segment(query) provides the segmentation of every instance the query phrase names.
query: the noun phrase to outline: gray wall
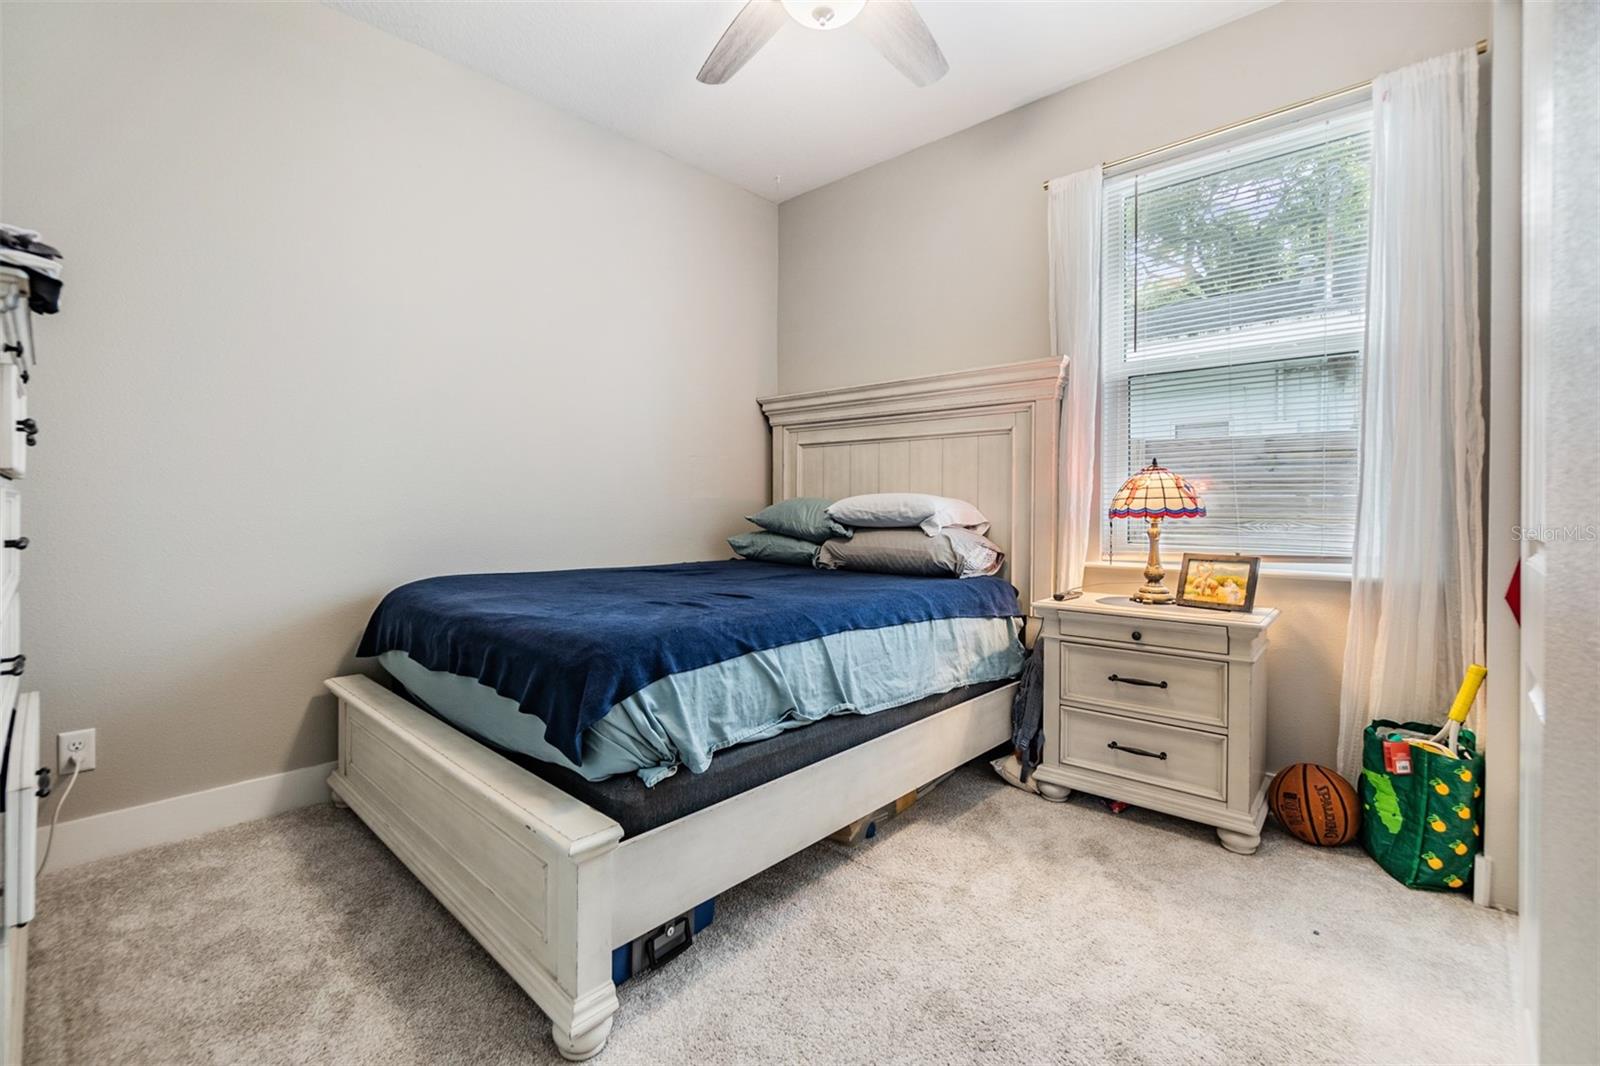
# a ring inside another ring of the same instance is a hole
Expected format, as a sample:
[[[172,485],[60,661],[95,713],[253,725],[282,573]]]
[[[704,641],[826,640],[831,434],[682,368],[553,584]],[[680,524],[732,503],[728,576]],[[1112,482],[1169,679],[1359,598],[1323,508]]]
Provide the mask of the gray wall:
[[[1493,15],[1489,3],[1298,3],[1283,3],[787,202],[780,208],[779,386],[797,390],[1049,357],[1044,180],[1169,143],[1487,38]],[[1269,661],[1269,762],[1333,761],[1341,664],[1348,605],[1347,582],[1271,575],[1263,580],[1257,602],[1282,608]],[[1138,570],[1091,567],[1085,586],[1096,589],[1132,587]]]
[[[41,364],[32,395],[43,430],[24,496],[27,679],[44,692],[45,731],[98,726],[100,766],[75,788],[73,818],[324,761],[334,756],[333,709],[320,681],[344,670],[371,606],[392,585],[434,573],[706,558],[767,493],[767,437],[753,398],[774,389],[777,211],[771,204],[317,5],[36,5],[3,4],[3,179],[7,220],[39,228],[68,255],[64,313],[38,323]]]

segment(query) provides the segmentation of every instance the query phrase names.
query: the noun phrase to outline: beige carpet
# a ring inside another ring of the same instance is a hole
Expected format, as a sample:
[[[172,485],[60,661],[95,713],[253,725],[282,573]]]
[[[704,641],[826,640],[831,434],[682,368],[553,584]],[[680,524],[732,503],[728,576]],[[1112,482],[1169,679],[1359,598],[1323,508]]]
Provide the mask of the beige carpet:
[[[721,897],[717,920],[684,957],[620,989],[621,1010],[603,1063],[1112,1062],[1506,1061],[1514,1055],[1508,979],[1514,920],[1458,898],[1411,892],[1392,882],[1356,848],[1321,852],[1273,832],[1254,858],[1227,854],[1207,830],[1143,811],[1114,815],[1084,796],[1060,807],[1004,786],[984,767],[967,767],[878,838],[855,850],[822,843]],[[352,814],[322,806],[46,877],[31,959],[27,1057],[31,1064],[178,1063],[537,1063],[557,1061],[545,1019]]]

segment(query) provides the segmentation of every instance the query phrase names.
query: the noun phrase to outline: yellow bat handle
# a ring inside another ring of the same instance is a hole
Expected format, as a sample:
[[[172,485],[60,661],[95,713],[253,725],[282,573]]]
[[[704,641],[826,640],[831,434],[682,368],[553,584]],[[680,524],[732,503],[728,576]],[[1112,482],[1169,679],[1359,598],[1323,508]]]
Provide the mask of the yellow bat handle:
[[[1448,716],[1450,720],[1459,723],[1465,721],[1487,672],[1483,666],[1476,664],[1470,664],[1452,705]]]

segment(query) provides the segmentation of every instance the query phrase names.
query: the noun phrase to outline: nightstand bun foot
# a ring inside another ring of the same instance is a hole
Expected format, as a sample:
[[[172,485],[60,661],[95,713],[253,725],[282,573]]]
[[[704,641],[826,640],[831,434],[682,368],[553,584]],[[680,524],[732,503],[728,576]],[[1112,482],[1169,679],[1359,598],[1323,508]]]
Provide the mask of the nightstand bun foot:
[[[563,1059],[573,1062],[580,1062],[594,1057],[603,1049],[609,1037],[613,1023],[613,1018],[607,1015],[601,1022],[582,1034],[575,1036],[569,1031],[556,1024],[552,1024],[552,1035],[558,1051]]]
[[[1216,832],[1220,843],[1225,849],[1238,854],[1247,855],[1254,854],[1259,847],[1261,839],[1259,831],[1248,833],[1222,828],[1218,828]]]
[[[1056,803],[1065,803],[1073,791],[1067,787],[1035,779],[1035,784],[1039,795],[1048,801]]]

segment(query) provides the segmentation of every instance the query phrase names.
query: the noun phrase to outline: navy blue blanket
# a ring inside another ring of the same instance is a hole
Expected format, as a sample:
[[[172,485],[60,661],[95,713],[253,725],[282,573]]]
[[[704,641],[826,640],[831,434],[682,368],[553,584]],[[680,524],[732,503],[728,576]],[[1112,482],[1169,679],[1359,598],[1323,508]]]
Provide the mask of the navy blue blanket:
[[[400,650],[426,668],[475,678],[545,722],[545,740],[575,762],[582,762],[582,732],[605,716],[613,705],[659,679],[754,652],[843,632],[950,618],[1019,616],[1017,593],[1005,580],[993,577],[960,579],[817,570],[789,565],[737,560],[639,567],[436,577],[404,585],[388,594],[375,611],[357,650],[360,657]]]

